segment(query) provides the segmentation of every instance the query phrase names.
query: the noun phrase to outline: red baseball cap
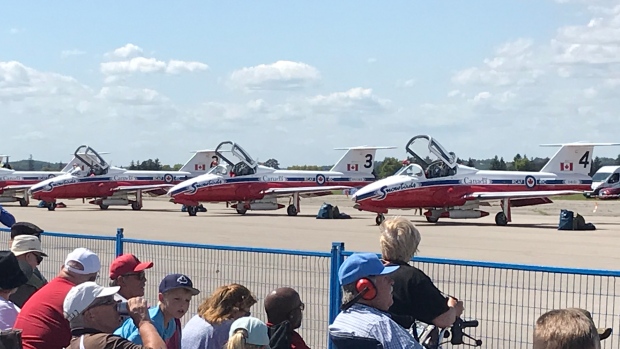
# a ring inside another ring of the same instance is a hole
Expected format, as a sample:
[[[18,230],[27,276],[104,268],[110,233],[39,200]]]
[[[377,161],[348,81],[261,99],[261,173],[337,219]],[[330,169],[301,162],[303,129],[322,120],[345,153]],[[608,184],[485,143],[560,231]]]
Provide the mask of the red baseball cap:
[[[122,254],[113,261],[110,266],[110,279],[114,280],[115,279],[124,274],[135,272],[139,272],[153,267],[153,262],[141,262],[135,255],[131,254]]]

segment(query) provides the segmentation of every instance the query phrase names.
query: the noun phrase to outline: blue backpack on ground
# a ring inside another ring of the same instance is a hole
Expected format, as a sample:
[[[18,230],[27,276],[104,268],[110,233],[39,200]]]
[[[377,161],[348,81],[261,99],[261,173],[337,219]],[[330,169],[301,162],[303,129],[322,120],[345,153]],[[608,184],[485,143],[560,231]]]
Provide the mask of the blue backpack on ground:
[[[331,204],[327,203],[323,203],[323,204],[320,208],[317,214],[316,219],[332,219],[333,217],[333,207]]]

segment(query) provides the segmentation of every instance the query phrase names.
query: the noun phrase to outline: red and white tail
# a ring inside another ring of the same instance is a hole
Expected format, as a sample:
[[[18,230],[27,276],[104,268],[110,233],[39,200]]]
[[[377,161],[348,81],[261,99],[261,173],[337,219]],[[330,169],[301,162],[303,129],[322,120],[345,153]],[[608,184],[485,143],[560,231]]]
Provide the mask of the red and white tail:
[[[376,149],[396,149],[396,147],[384,147],[362,146],[357,147],[345,148],[336,148],[336,150],[347,150],[347,151],[330,170],[336,172],[355,172],[368,174],[372,174],[374,168]]]
[[[615,146],[620,145],[620,143],[569,143],[567,144],[545,144],[540,146],[559,146],[561,147],[540,171],[540,172],[544,172],[560,174],[569,174],[571,173],[589,175],[591,169],[593,158],[593,148],[596,146]]]
[[[215,160],[212,158],[216,155],[214,150],[198,150],[200,151],[195,151],[194,155],[186,162],[180,170],[181,171],[193,173],[204,173],[208,172],[211,168],[211,163]]]

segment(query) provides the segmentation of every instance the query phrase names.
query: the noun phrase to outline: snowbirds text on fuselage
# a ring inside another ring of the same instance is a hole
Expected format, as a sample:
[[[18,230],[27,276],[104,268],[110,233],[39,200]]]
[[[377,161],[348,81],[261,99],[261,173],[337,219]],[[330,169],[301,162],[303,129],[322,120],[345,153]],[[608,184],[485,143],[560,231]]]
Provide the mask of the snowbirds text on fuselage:
[[[224,141],[217,146],[215,152],[221,162],[208,173],[175,185],[168,193],[172,202],[185,205],[190,216],[195,216],[199,204],[203,202],[236,202],[231,206],[240,214],[244,214],[249,210],[275,210],[285,207],[277,201],[278,197],[291,197],[286,214],[294,217],[300,210],[300,197],[331,195],[332,191],[359,188],[375,180],[373,173],[376,149],[395,149],[395,147],[381,147],[365,146],[346,148],[338,148],[348,150],[329,171],[278,170],[260,165],[239,145],[231,141]]]
[[[436,222],[441,218],[477,218],[486,216],[490,213],[478,209],[480,205],[489,206],[489,202],[500,200],[502,210],[495,215],[496,224],[502,226],[511,221],[511,207],[518,207],[551,203],[550,196],[577,194],[590,189],[592,181],[588,174],[591,167],[593,147],[619,145],[620,143],[579,143],[542,145],[561,147],[539,172],[503,171],[480,170],[457,164],[455,154],[447,151],[434,139],[427,135],[419,135],[412,138],[406,145],[407,152],[415,159],[414,163],[402,169],[394,175],[370,184],[359,190],[352,197],[355,209],[377,213],[376,223],[380,225],[389,209],[426,209],[425,215],[428,222]],[[439,159],[431,162],[426,161],[423,156],[414,152],[410,147],[416,142],[423,145],[428,144],[428,151]]]
[[[70,164],[73,168],[67,173],[41,182],[31,187],[29,191],[33,198],[44,201],[48,210],[53,211],[56,207],[56,200],[61,199],[95,199],[88,203],[99,205],[101,209],[106,209],[111,205],[126,205],[130,204],[133,210],[140,210],[143,205],[142,195],[147,194],[153,196],[165,195],[168,189],[185,180],[206,173],[215,151],[209,150],[196,151],[179,171],[152,171],[132,170],[111,166],[94,150],[86,145],[82,145],[75,150],[75,160]]]

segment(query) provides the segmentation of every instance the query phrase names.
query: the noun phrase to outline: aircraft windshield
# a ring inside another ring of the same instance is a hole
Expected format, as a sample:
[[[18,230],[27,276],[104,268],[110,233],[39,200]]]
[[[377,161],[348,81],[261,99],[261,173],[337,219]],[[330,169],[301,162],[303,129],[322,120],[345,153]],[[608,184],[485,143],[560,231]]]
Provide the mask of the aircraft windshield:
[[[226,165],[221,164],[212,168],[208,173],[208,174],[221,175],[227,175],[228,173],[228,169]]]
[[[595,182],[602,182],[606,180],[611,174],[612,173],[604,172],[598,172],[600,173],[595,173],[592,178],[592,181]]]
[[[416,164],[411,164],[405,167],[404,167],[398,171],[397,171],[395,175],[412,176],[420,176],[424,173],[422,167]]]

